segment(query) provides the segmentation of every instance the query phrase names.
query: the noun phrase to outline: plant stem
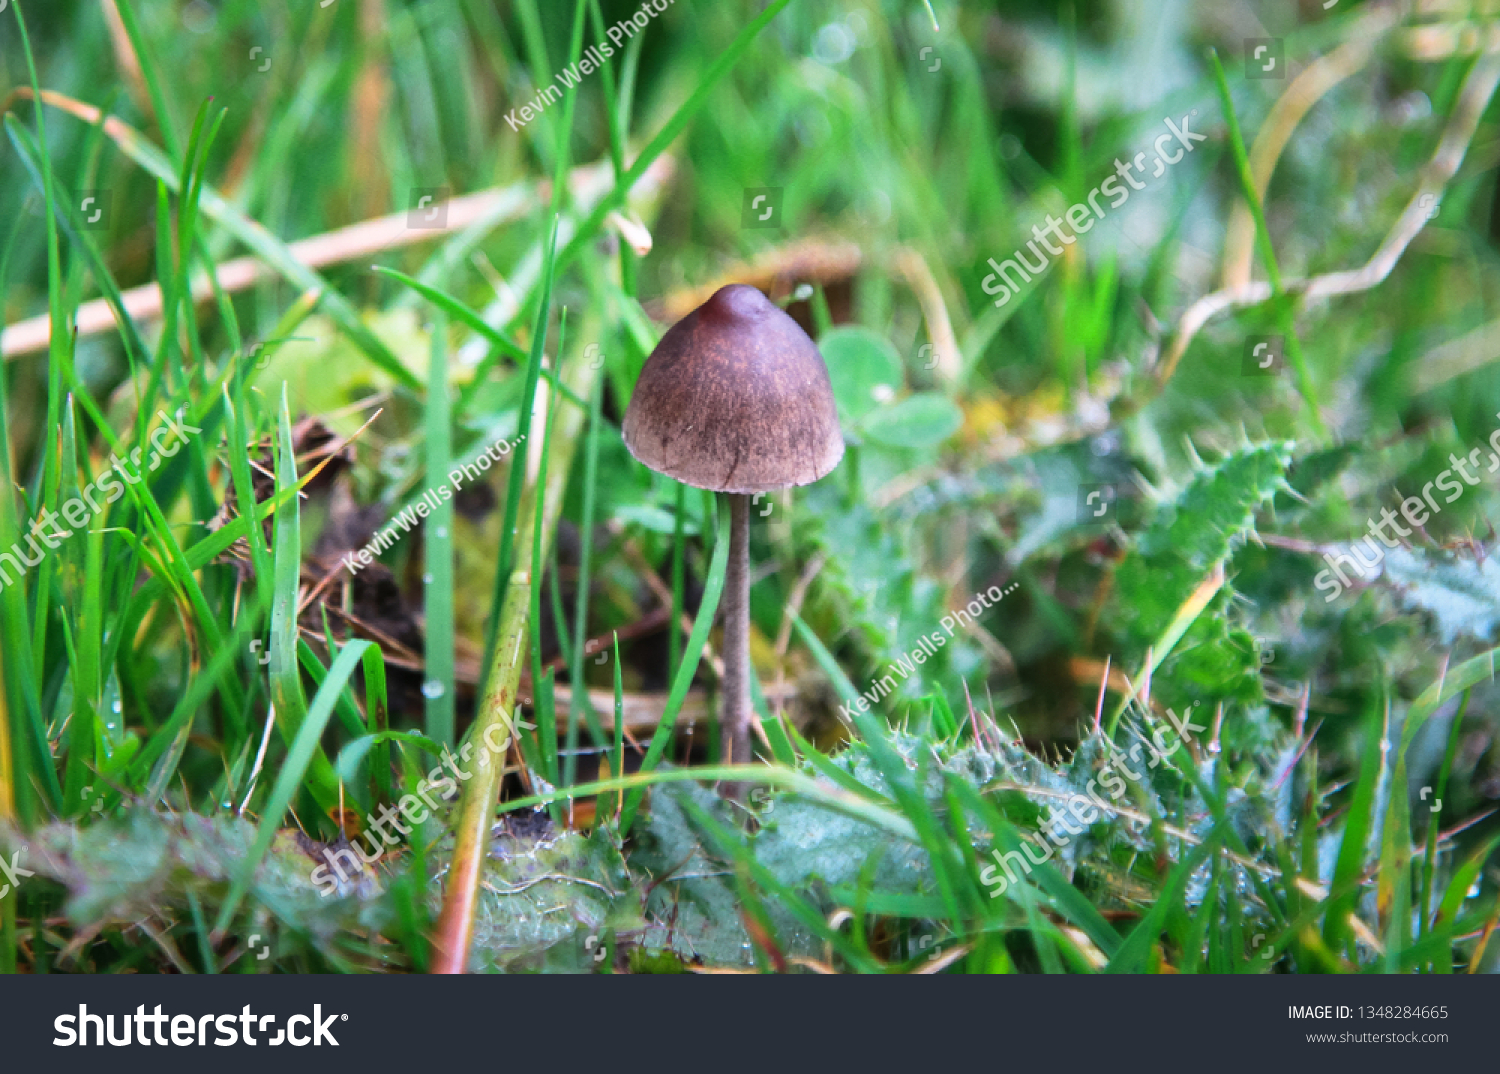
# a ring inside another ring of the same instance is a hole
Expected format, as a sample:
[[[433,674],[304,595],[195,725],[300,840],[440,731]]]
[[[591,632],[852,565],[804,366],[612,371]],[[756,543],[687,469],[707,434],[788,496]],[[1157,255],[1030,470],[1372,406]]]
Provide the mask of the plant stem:
[[[489,842],[506,754],[498,750],[485,752],[485,743],[509,743],[515,733],[520,667],[519,653],[526,640],[531,567],[528,545],[517,550],[518,559],[505,593],[495,665],[472,738],[479,746],[472,778],[475,786],[466,788],[454,821],[455,846],[441,913],[434,934],[431,973],[463,973],[472,937],[484,856]],[[534,497],[522,509],[522,523],[530,523],[535,506]],[[491,728],[499,728],[500,735],[492,735]]]
[[[731,515],[729,556],[726,577],[723,610],[723,653],[724,669],[721,726],[725,762],[736,764],[748,763],[752,760],[750,747],[749,636],[749,497],[744,494],[725,494]]]
[[[449,822],[454,832],[454,847],[441,910],[433,937],[431,973],[463,973],[465,968],[480,898],[482,870],[501,786],[506,751],[498,748],[516,735],[520,671],[528,638],[531,574],[545,559],[534,559],[534,541],[515,541],[513,568],[503,588],[496,643],[484,697],[468,736],[475,755],[459,804]],[[551,383],[540,383],[525,442],[529,447],[511,464],[527,468],[517,512],[517,533],[531,534],[536,523],[535,512],[542,511],[543,555],[554,539],[573,455],[585,414],[574,406],[560,412],[543,489],[538,487],[548,412],[558,402]],[[564,384],[582,398],[591,395],[594,373],[587,362],[566,362],[559,371],[558,392]]]

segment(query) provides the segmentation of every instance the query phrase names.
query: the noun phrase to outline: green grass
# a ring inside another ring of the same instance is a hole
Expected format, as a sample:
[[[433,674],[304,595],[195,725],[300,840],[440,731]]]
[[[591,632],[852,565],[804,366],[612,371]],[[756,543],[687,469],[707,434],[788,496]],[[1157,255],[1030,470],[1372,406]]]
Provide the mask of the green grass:
[[[1494,779],[1497,490],[1485,467],[1500,396],[1495,362],[1445,345],[1490,323],[1497,262],[1489,61],[1406,57],[1388,41],[1309,109],[1262,195],[1251,165],[1286,80],[1248,78],[1241,43],[1200,13],[1163,11],[1146,27],[1024,3],[983,10],[905,0],[675,4],[517,131],[506,120],[632,11],[622,2],[389,2],[363,18],[354,5],[120,2],[120,35],[84,0],[14,0],[0,18],[9,183],[0,189],[5,324],[49,317],[50,341],[0,366],[0,559],[31,536],[45,555],[0,586],[0,849],[47,847],[51,864],[0,905],[0,971],[597,971],[584,928],[546,931],[552,912],[609,931],[608,969],[741,968],[854,972],[1487,972],[1499,965]],[[752,656],[759,763],[750,771],[717,765],[716,613],[727,565],[727,509],[633,461],[619,428],[639,371],[688,291],[728,277],[760,283],[823,344],[849,450],[833,475],[752,510]],[[999,308],[984,288],[989,258],[1009,258],[1184,114],[1210,140],[1105,215]],[[1314,580],[1334,554],[1480,444],[1480,477],[1384,554],[1390,574],[1326,601]],[[495,197],[467,227],[421,235],[399,228],[375,251],[304,265],[291,244],[408,209],[428,189]],[[1436,212],[1379,285],[1307,301],[1302,280],[1363,265],[1426,177],[1452,173]],[[1228,304],[1176,351],[1183,314],[1220,285],[1226,225],[1247,210],[1268,302]],[[1297,71],[1362,33],[1363,7],[1302,18],[1290,7],[1260,13]],[[502,438],[511,449],[357,573],[342,559]],[[311,873],[322,851],[369,840],[379,811],[406,818],[373,866],[323,898]],[[1184,714],[1200,731],[1115,792],[1100,785]],[[1261,335],[1283,336],[1288,370],[1247,376],[1246,351]],[[781,189],[779,227],[744,227],[748,190]],[[32,530],[94,489],[100,503],[53,541]],[[115,326],[73,333],[80,311],[102,299]],[[243,958],[251,929],[277,936],[275,960]],[[1096,817],[1065,828],[1051,818],[1081,796]],[[1097,525],[1081,508],[1103,486],[1114,509]],[[956,614],[994,590],[1005,594],[963,627]],[[159,309],[132,315],[142,285],[159,288]],[[92,222],[82,192],[101,192],[110,216]],[[248,254],[265,270],[247,286],[234,263]],[[163,455],[171,422],[197,430]]]

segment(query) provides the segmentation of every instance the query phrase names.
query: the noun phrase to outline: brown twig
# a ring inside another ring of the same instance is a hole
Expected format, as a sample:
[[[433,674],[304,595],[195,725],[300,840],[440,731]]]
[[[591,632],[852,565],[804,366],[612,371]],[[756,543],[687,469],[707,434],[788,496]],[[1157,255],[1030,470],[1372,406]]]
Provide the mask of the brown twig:
[[[891,268],[904,277],[916,296],[926,324],[935,360],[934,372],[937,380],[943,383],[955,383],[961,372],[962,358],[943,294],[926,260],[912,248],[903,246],[893,251],[890,257]]]
[[[114,58],[131,100],[143,114],[154,114],[149,92],[145,82],[142,69],[118,11],[117,0],[101,0],[100,7],[108,32]]]
[[[723,286],[732,283],[743,283],[755,286],[774,298],[791,290],[792,285],[798,282],[826,283],[849,278],[858,271],[863,261],[862,251],[857,244],[841,240],[813,238],[773,248],[752,261],[737,263],[712,281],[699,286],[674,292],[659,302],[647,304],[648,313],[659,320],[675,322],[702,304]]]
[[[626,734],[653,732],[665,713],[667,695],[660,693],[626,693],[622,694],[622,710]],[[676,718],[676,725],[682,729],[712,720],[708,691],[695,688],[688,692]],[[605,690],[589,690],[587,695],[598,714],[602,730],[613,730],[613,693]],[[783,701],[795,696],[795,687],[762,686],[768,702]],[[571,701],[572,691],[567,685],[557,684],[553,687],[556,705],[562,709]],[[529,695],[523,692],[519,699],[524,703],[530,703]]]
[[[1386,279],[1414,238],[1428,222],[1430,204],[1440,197],[1463,160],[1480,119],[1500,79],[1500,58],[1485,54],[1470,70],[1436,151],[1423,170],[1416,190],[1380,245],[1364,266],[1286,283],[1285,290],[1306,300],[1358,293],[1372,289]],[[1183,313],[1155,376],[1159,387],[1167,383],[1193,338],[1212,318],[1231,309],[1257,305],[1273,296],[1269,282],[1257,281],[1241,287],[1221,289],[1197,300]]]
[[[288,244],[290,254],[307,268],[316,269],[366,258],[383,252],[430,241],[481,223],[493,228],[525,218],[550,202],[551,181],[527,181],[451,198],[441,204],[440,226],[412,228],[406,211],[378,217]],[[0,355],[6,360],[47,349],[51,335],[50,315],[44,314],[6,327],[0,335]],[[241,293],[277,272],[254,256],[242,256],[215,266],[217,281],[225,294]],[[570,173],[569,186],[579,207],[586,209],[614,187],[613,170],[607,161],[577,167]],[[158,284],[151,283],[122,292],[122,304],[127,314],[135,321],[155,320],[162,315],[162,295]],[[108,301],[95,299],[79,305],[76,315],[76,336],[80,339],[114,330],[116,322]],[[91,124],[101,122],[98,108],[52,91],[42,90],[42,101]],[[672,159],[663,154],[647,170],[636,191],[660,189],[674,172]],[[102,118],[104,133],[118,142],[141,145],[141,135],[113,115]],[[208,303],[215,296],[209,276],[200,274],[191,283],[194,304]],[[13,98],[32,98],[30,87],[19,87],[0,106],[5,111]]]
[[[1294,130],[1313,106],[1335,87],[1368,64],[1378,40],[1397,24],[1407,4],[1379,3],[1364,8],[1349,39],[1329,53],[1311,62],[1291,83],[1270,110],[1251,147],[1249,161],[1257,195],[1263,201],[1275,168]],[[1236,202],[1225,233],[1222,287],[1235,290],[1250,283],[1256,228],[1247,204],[1241,199]]]

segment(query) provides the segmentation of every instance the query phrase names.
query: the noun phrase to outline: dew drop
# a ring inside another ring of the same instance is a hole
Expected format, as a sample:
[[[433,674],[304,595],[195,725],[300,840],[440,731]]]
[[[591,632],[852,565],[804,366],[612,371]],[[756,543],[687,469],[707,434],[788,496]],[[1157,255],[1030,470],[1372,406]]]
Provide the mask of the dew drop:
[[[441,526],[436,528],[435,535],[440,538],[444,538],[448,537],[449,532],[447,527]]]
[[[430,573],[426,573],[423,577],[424,584],[429,585],[433,584],[434,576]]]
[[[814,40],[813,55],[820,62],[830,67],[843,62],[849,58],[857,46],[857,41],[853,32],[843,22],[828,23],[819,30]]]
[[[217,15],[213,8],[203,0],[192,0],[183,10],[181,16],[185,27],[194,34],[204,34],[213,30],[217,20]]]
[[[437,680],[428,680],[422,685],[422,694],[429,699],[437,699],[443,696],[445,692],[444,684]]]

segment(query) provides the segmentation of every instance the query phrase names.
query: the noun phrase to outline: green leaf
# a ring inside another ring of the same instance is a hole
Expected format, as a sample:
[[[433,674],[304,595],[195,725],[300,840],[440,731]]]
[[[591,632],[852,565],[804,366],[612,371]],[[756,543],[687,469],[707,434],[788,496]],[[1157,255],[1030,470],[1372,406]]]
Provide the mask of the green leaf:
[[[1197,471],[1177,497],[1159,504],[1145,530],[1138,537],[1116,573],[1112,623],[1140,652],[1155,641],[1214,565],[1224,560],[1252,527],[1257,509],[1285,486],[1285,474],[1291,459],[1292,443],[1279,441],[1242,448],[1212,467]]]
[[[699,609],[681,664],[676,670],[666,705],[639,770],[644,774],[655,768],[665,753],[673,732],[678,714],[691,686],[702,656],[703,648],[713,623],[723,588],[728,559],[729,535],[729,513],[721,510],[714,549],[704,584],[704,590]],[[618,828],[622,836],[628,832],[639,805],[642,792],[637,790],[627,797]]]
[[[1353,889],[1355,882],[1364,870],[1370,832],[1379,821],[1376,811],[1378,792],[1385,769],[1386,739],[1388,732],[1388,713],[1379,697],[1369,699],[1363,734],[1363,754],[1334,869],[1331,888],[1348,892],[1328,899],[1323,931],[1324,940],[1335,950],[1343,948],[1353,957],[1355,953],[1354,933],[1347,919],[1357,908],[1359,892]],[[1404,785],[1399,793],[1406,794]]]
[[[451,498],[442,498],[433,510],[423,531],[425,561],[424,590],[425,638],[423,647],[426,680],[424,684],[426,729],[431,738],[450,747],[455,739],[455,672],[454,552],[453,547],[454,506]],[[425,418],[426,488],[435,495],[446,488],[453,454],[451,409],[445,320],[439,315],[432,335]]]
[[[866,328],[855,326],[843,326],[831,329],[819,340],[819,348],[825,359],[837,404],[845,420],[851,422],[857,421],[899,391],[904,384],[901,360],[895,349],[885,338]]]
[[[215,932],[222,932],[228,925],[246,891],[254,881],[255,872],[272,843],[282,818],[297,792],[304,775],[315,757],[322,757],[319,740],[341,691],[371,642],[360,639],[349,642],[330,669],[328,678],[313,700],[291,746],[262,815],[254,842],[240,864],[229,894],[216,921]],[[323,764],[332,769],[324,757]]]
[[[1385,554],[1380,581],[1395,591],[1398,602],[1404,608],[1429,613],[1445,647],[1462,634],[1482,641],[1493,637],[1500,622],[1500,565],[1492,556],[1476,561],[1444,552],[1402,547],[1388,550],[1375,546]]]
[[[964,415],[956,404],[940,392],[924,392],[915,394],[891,406],[874,411],[867,416],[861,428],[869,439],[890,447],[911,448],[926,448],[942,443],[961,427]]]
[[[294,498],[286,510],[278,512],[275,526],[274,583],[269,642],[269,674],[278,727],[287,746],[301,741],[307,710],[297,653],[299,633],[297,619],[302,551],[299,505]],[[297,483],[296,460],[286,391],[283,385],[276,464],[277,490],[288,493]],[[309,763],[309,789],[323,810],[331,810],[338,802],[338,790],[333,768],[314,737]]]
[[[1500,835],[1491,839],[1454,871],[1441,903],[1434,925],[1434,930],[1445,935],[1437,961],[1439,972],[1451,972],[1452,960],[1452,946],[1445,938],[1451,932],[1470,889],[1500,842]]]
[[[1403,725],[1399,752],[1403,756],[1425,722],[1447,701],[1482,682],[1495,680],[1498,649],[1493,649],[1448,668],[1438,681],[1424,691],[1411,705]]]

